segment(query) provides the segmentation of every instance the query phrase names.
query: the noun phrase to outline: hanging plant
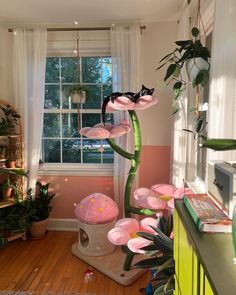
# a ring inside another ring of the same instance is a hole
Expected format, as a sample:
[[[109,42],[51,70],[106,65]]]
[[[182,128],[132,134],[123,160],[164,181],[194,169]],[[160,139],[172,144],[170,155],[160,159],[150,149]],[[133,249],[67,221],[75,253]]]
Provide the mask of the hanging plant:
[[[86,98],[88,93],[88,88],[85,86],[78,84],[74,85],[69,88],[69,96],[70,96],[73,103],[82,104],[84,104],[86,102]]]
[[[209,80],[210,60],[209,62],[210,53],[207,47],[203,46],[199,38],[200,34],[198,27],[193,27],[191,31],[192,35],[192,39],[188,40],[175,41],[175,43],[178,47],[172,52],[163,57],[160,61],[161,65],[156,69],[158,70],[169,63],[164,79],[168,84],[172,81],[175,81],[173,87],[174,113],[178,111],[177,102],[179,98],[181,93],[185,88],[187,81],[183,80],[181,73],[181,70],[185,65],[189,80],[192,84],[193,88],[200,85],[204,88]]]

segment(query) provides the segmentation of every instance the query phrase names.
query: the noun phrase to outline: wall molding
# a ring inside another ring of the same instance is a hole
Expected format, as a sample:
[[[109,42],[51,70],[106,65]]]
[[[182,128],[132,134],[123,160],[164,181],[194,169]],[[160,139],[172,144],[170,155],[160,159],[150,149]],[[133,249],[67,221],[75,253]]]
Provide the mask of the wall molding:
[[[65,219],[55,218],[51,218],[49,219],[48,230],[57,231],[78,231],[78,220],[76,219]]]

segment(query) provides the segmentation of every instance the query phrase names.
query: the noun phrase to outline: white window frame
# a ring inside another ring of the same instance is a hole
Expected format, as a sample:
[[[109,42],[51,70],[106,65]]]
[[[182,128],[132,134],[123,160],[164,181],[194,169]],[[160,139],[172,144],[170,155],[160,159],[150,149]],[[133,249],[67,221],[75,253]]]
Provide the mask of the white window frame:
[[[195,158],[196,163],[192,169],[195,171],[191,171],[191,175],[195,175],[193,179],[188,179],[185,181],[187,186],[192,189],[195,193],[207,193],[207,176],[208,174],[207,169],[208,157],[208,153],[206,153],[206,176],[205,180],[204,180],[197,175],[197,153]],[[206,35],[207,36],[213,31],[214,11],[214,1],[212,1],[202,15],[202,18]],[[205,105],[200,105],[200,109],[204,109],[204,111],[208,112],[208,104],[203,104]],[[196,152],[199,147],[197,145],[197,141],[194,146],[194,150],[195,154]],[[209,79],[209,89],[210,87],[211,79],[210,81]],[[206,118],[208,117],[207,115]]]
[[[39,165],[39,175],[46,176],[46,175],[71,176],[113,176],[113,170],[114,164],[106,164],[100,163],[102,164],[96,163],[93,164],[89,163],[43,163]],[[77,113],[77,109],[44,109],[44,114],[50,114],[50,113],[54,114],[58,113],[59,114],[66,114],[66,113],[70,114]],[[101,114],[101,109],[83,109],[83,106],[80,110],[80,114],[87,114],[85,113],[93,114],[91,113],[97,114]],[[109,57],[108,55],[104,56],[100,55],[93,56],[95,57],[102,58]],[[60,58],[64,56],[58,55],[58,56],[54,55],[46,57],[56,57]],[[50,83],[46,83],[46,85],[50,85]],[[60,85],[60,89],[61,87],[61,83],[57,83]],[[89,83],[87,84],[91,85],[94,83]],[[60,136],[60,140],[64,138]],[[68,57],[74,57],[72,56],[65,56]],[[84,82],[83,85],[87,85]],[[95,82],[94,85],[98,85]],[[46,138],[50,140],[50,137]],[[87,57],[92,57],[91,55]],[[51,83],[55,85],[56,83]],[[65,83],[69,85],[70,83]],[[65,139],[70,139],[69,137]],[[82,115],[81,118],[82,121]],[[87,56],[82,56],[85,57]]]

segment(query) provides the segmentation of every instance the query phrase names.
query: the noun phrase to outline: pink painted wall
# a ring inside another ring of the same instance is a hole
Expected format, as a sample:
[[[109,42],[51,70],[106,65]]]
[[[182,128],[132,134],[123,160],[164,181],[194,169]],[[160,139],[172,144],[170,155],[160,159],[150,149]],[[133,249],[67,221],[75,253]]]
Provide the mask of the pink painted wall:
[[[104,193],[114,199],[114,192],[113,177],[103,176],[41,176],[39,179],[44,182],[51,182],[50,188],[55,191],[56,195],[53,201],[53,210],[50,215],[51,218],[75,218],[74,213],[74,203],[78,204],[81,199],[93,193],[98,192]],[[161,183],[169,183],[170,175],[170,153],[171,151],[170,146],[142,146],[142,150],[139,179],[140,187],[149,187],[154,184]]]
[[[139,179],[139,187],[146,187],[150,188],[153,184],[164,183],[169,183],[170,179],[170,168],[171,150],[171,146],[153,146],[144,145],[142,148]]]
[[[39,179],[44,182],[49,182],[51,189],[56,193],[56,197],[53,200],[53,209],[50,215],[51,218],[75,218],[74,213],[74,203],[78,204],[81,199],[93,193],[98,192],[104,193],[114,199],[113,177],[96,176],[41,176]]]

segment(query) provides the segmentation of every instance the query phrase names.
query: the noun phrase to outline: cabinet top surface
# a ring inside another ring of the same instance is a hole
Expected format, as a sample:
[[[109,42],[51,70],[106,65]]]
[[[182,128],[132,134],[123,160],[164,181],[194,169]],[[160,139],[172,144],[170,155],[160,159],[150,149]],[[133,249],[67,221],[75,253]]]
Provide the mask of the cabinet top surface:
[[[182,200],[175,200],[175,207],[182,222],[193,247],[198,257],[200,262],[203,266],[204,270],[213,289],[216,293],[214,294],[225,295],[235,295],[236,285],[236,266],[233,259],[235,257],[233,249],[232,236],[231,234],[213,233],[205,233],[199,232],[197,227],[193,221],[184,204]]]

